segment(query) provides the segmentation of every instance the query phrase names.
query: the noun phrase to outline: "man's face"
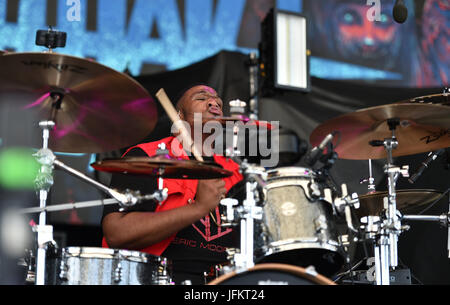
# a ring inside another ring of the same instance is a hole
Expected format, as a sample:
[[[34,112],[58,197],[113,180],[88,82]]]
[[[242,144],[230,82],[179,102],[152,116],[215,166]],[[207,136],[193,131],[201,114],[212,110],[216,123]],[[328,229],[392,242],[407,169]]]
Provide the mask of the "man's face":
[[[180,118],[188,122],[192,127],[194,124],[194,114],[199,112],[202,116],[202,119],[223,116],[223,103],[221,99],[218,95],[216,91],[208,86],[201,85],[190,88],[183,96],[182,99],[182,109],[180,114]]]

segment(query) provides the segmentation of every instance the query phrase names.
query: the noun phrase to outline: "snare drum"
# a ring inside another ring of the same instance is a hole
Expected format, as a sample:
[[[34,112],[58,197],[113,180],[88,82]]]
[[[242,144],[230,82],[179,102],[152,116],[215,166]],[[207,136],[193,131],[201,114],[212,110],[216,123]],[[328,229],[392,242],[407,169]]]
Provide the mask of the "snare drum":
[[[283,264],[260,264],[241,272],[232,271],[231,273],[225,274],[207,284],[209,285],[335,285],[335,283],[329,279],[311,270],[300,267]]]
[[[69,247],[47,253],[46,266],[46,285],[166,285],[173,284],[171,278],[172,274],[170,261],[165,258],[137,251],[121,250],[105,248],[85,247]]]
[[[268,171],[267,184],[264,188],[263,219],[261,222],[256,222],[255,235],[255,262],[259,263],[266,262],[274,262],[305,267],[313,265],[320,274],[327,276],[335,274],[344,265],[344,256],[343,247],[339,245],[332,204],[326,201],[314,198],[322,198],[323,191],[315,180],[315,173],[310,169],[299,167],[285,167]]]

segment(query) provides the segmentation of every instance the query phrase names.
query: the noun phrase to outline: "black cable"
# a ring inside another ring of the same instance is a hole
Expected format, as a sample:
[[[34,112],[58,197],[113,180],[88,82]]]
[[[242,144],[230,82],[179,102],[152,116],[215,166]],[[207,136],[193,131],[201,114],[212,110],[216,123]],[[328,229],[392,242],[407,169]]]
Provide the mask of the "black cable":
[[[420,212],[419,211],[418,215],[422,215],[425,212],[431,208],[443,198],[450,190],[450,188],[448,188],[442,195],[427,207]]]
[[[354,265],[346,271],[338,274],[335,276],[338,277],[334,279],[334,282],[337,282],[343,279],[346,275],[350,274],[355,270],[352,270],[358,267],[364,262],[365,258],[363,258]],[[351,279],[352,285],[354,285],[354,279],[352,274]]]

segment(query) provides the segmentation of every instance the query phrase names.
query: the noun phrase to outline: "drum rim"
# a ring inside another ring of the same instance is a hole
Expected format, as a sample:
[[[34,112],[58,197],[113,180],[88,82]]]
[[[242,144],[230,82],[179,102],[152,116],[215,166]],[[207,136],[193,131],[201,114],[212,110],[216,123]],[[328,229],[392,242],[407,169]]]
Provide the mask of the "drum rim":
[[[273,179],[289,177],[313,177],[314,173],[313,169],[305,167],[300,167],[290,166],[288,167],[281,167],[269,170],[267,170],[267,176],[268,180]]]
[[[71,257],[88,258],[111,259],[120,259],[127,260],[135,262],[140,262],[144,263],[151,262],[156,262],[161,263],[165,265],[171,262],[166,257],[157,256],[143,252],[134,250],[120,249],[107,248],[95,247],[79,247],[71,246],[62,248],[63,255],[67,255]]]
[[[285,264],[275,263],[263,263],[261,264],[257,264],[250,268],[248,268],[243,271],[233,271],[227,274],[222,275],[208,283],[207,285],[218,285],[231,278],[238,275],[254,271],[268,270],[281,271],[285,271],[292,274],[296,275],[300,275],[307,279],[312,281],[320,285],[338,285],[328,278],[316,272],[313,273],[305,268],[297,266]]]
[[[296,250],[307,249],[314,249],[331,251],[339,254],[340,247],[339,243],[331,239],[326,241],[320,241],[318,238],[315,240],[303,238],[291,238],[289,239],[281,240],[270,243],[266,246],[266,251],[262,246],[260,250],[264,253],[265,256],[280,253],[284,251]]]

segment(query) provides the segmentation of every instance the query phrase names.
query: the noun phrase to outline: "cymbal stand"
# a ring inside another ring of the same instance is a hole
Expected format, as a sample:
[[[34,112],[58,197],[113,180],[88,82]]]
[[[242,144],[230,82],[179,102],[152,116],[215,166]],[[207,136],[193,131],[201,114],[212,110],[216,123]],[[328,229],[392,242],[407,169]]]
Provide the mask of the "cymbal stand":
[[[259,71],[257,54],[255,52],[251,52],[247,64],[249,67],[250,95],[250,99],[249,104],[250,116],[249,114],[250,119],[257,120],[259,111],[258,107],[259,99],[258,94],[259,90],[258,85],[259,87],[258,81]]]
[[[160,195],[161,193],[162,198],[158,198],[162,200],[158,200],[160,206],[165,199],[167,199],[167,190],[168,189],[164,190],[163,185],[163,178],[162,178],[165,171],[165,167],[159,167],[158,170],[158,191]],[[160,143],[156,152],[156,155],[169,155],[169,151],[167,148],[165,143]]]
[[[374,146],[379,146],[383,145],[387,153],[387,162],[384,169],[388,177],[388,197],[384,197],[385,215],[378,219],[368,215],[366,230],[373,237],[374,233],[373,228],[376,227],[377,231],[375,235],[374,247],[376,274],[376,281],[377,285],[390,285],[389,271],[391,267],[395,269],[398,265],[398,237],[402,232],[401,222],[397,208],[396,199],[396,183],[400,175],[404,177],[409,176],[408,171],[408,166],[400,168],[394,165],[392,151],[398,147],[398,142],[395,136],[395,129],[401,122],[397,119],[389,119],[387,122],[392,133],[391,138],[387,138],[382,141],[376,140],[369,143]]]
[[[223,222],[222,226],[230,226],[237,225],[238,219],[240,224],[240,249],[239,253],[234,253],[233,258],[233,268],[240,270],[250,268],[254,266],[254,219],[262,220],[262,207],[257,206],[258,195],[258,185],[263,185],[264,183],[260,176],[268,175],[263,171],[247,163],[245,159],[243,161],[239,158],[241,154],[238,146],[239,126],[233,125],[233,145],[232,149],[227,148],[226,152],[227,156],[231,158],[238,163],[241,168],[242,173],[246,182],[246,198],[240,206],[236,199],[227,198],[221,200],[221,204],[227,207],[225,213],[222,217]],[[245,112],[245,107],[246,103],[239,100],[230,101],[230,111],[233,117],[241,115]]]
[[[56,116],[57,112],[60,108],[63,97],[63,94],[56,91],[50,93],[50,96],[53,100],[52,105],[52,109],[49,120],[39,122],[39,126],[42,130],[42,135],[43,141],[42,147],[35,155],[37,162],[41,164],[41,167],[35,181],[35,186],[39,193],[40,208],[42,209],[39,215],[39,224],[32,229],[37,233],[37,240],[38,246],[36,262],[36,285],[44,285],[45,283],[46,248],[48,243],[53,241],[53,227],[46,225],[46,211],[45,211],[48,194],[54,182],[53,177],[53,165],[56,159],[55,155],[53,153],[48,147],[50,132],[55,126]]]
[[[267,175],[263,170],[249,164],[244,160],[241,165],[246,182],[246,198],[243,202],[243,204],[234,208],[234,206],[238,205],[238,201],[234,199],[228,198],[221,200],[221,204],[226,206],[226,212],[222,219],[225,223],[222,225],[227,226],[236,225],[238,220],[240,224],[240,253],[235,253],[233,259],[234,267],[238,270],[242,270],[250,268],[254,266],[254,220],[262,220],[263,207],[256,205],[259,201],[259,197],[258,193],[259,187],[265,185],[265,176]]]
[[[167,190],[162,188],[162,179],[159,184],[159,188],[154,194],[141,196],[139,192],[135,192],[128,190],[122,193],[108,187],[57,160],[54,154],[48,147],[50,132],[55,126],[55,121],[57,112],[61,105],[62,95],[58,93],[49,95],[54,99],[51,116],[51,120],[38,122],[42,130],[43,144],[41,149],[33,155],[41,166],[38,174],[35,180],[36,189],[39,190],[39,198],[40,202],[39,209],[39,224],[33,228],[37,235],[38,246],[36,264],[36,285],[45,285],[46,248],[48,243],[53,242],[53,227],[46,224],[46,213],[48,209],[46,205],[48,194],[54,182],[53,177],[53,168],[55,166],[80,179],[96,187],[117,200],[123,209],[134,205],[141,200],[145,200],[154,199],[160,202],[167,198]]]
[[[360,180],[360,184],[366,183],[367,181],[368,185],[368,194],[371,194],[376,192],[376,186],[374,183],[375,180],[373,176],[372,163],[372,159],[370,159],[368,160],[369,164],[369,176],[368,178],[364,178]]]
[[[233,125],[232,133],[233,131],[232,142],[232,147],[230,150],[229,146],[226,150],[226,154],[231,158],[235,157],[236,158],[241,156],[241,153],[239,149],[239,134],[240,126],[237,122],[240,122],[238,121]],[[245,114],[246,108],[246,102],[237,99],[229,102],[230,109],[230,113],[231,117],[240,118]]]
[[[39,190],[39,194],[40,208],[45,208],[49,191],[53,184],[53,176],[52,174],[53,164],[55,157],[52,151],[48,147],[48,143],[50,130],[54,128],[55,124],[53,121],[42,121],[38,124],[42,130],[43,144],[41,149],[34,155],[41,167],[35,181],[36,190]],[[34,229],[37,233],[38,248],[36,262],[36,285],[44,285],[45,281],[45,269],[46,249],[47,243],[53,241],[53,230],[51,226],[46,225],[46,214],[45,210],[39,213],[39,224]]]

